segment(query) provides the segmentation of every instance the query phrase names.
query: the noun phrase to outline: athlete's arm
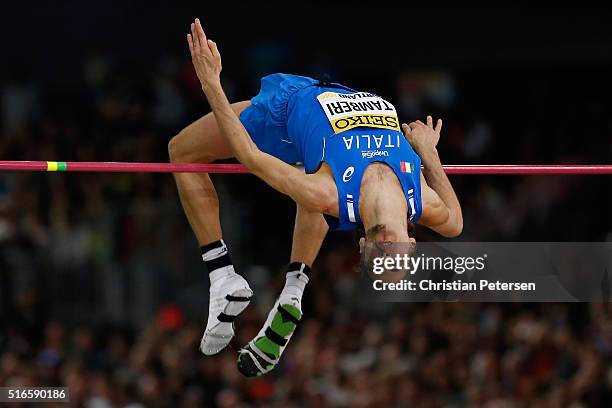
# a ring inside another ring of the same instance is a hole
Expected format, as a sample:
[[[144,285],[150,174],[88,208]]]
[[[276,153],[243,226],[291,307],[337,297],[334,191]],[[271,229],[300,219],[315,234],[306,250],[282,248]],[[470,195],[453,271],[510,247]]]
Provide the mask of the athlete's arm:
[[[436,147],[439,140],[442,122],[440,119],[434,129],[432,117],[427,116],[427,125],[419,121],[413,122],[409,125],[401,125],[406,137],[420,157],[424,168],[423,173],[426,182],[422,187],[423,210],[419,222],[446,237],[456,237],[461,233],[463,226],[463,221],[461,207],[451,184],[441,164]]]
[[[447,207],[436,192],[428,185],[422,174],[421,175],[421,188],[422,210],[418,223],[427,227],[444,236],[449,237],[455,236],[450,230],[452,226],[449,221],[450,217],[450,213]]]
[[[329,212],[335,193],[329,188],[328,183],[321,182],[319,175],[307,175],[290,165],[274,157],[259,150],[238,118],[233,111],[220,83],[221,59],[216,43],[207,39],[200,22],[197,18],[191,26],[191,33],[187,37],[193,64],[206,96],[222,133],[230,145],[237,159],[253,173],[279,192],[289,195],[296,202],[310,211]]]

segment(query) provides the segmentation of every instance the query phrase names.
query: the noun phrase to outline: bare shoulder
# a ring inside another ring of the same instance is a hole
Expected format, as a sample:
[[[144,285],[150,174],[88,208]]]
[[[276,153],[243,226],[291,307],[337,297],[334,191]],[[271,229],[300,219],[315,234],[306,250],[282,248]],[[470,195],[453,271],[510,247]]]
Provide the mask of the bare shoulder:
[[[421,183],[421,193],[422,211],[421,216],[418,222],[419,224],[431,227],[438,225],[443,222],[448,218],[448,210],[439,196],[426,182],[422,176]]]
[[[438,207],[442,205],[442,201],[439,196],[427,183],[425,179],[421,173],[421,199],[424,212],[427,206],[429,210],[429,208],[434,207]]]

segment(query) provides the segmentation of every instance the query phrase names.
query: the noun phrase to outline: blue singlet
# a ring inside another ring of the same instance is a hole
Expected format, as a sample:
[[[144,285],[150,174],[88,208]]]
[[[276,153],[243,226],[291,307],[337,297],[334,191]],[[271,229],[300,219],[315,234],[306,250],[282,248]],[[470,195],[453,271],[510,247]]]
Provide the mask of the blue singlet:
[[[272,74],[261,79],[261,91],[252,101],[252,105],[241,113],[240,119],[254,141],[260,149],[288,163],[303,163],[307,173],[315,173],[323,162],[329,164],[338,189],[339,218],[325,216],[331,230],[353,229],[362,224],[358,210],[362,176],[369,165],[374,162],[386,163],[394,171],[402,186],[408,205],[408,219],[415,223],[420,216],[422,208],[420,179],[421,161],[401,132],[396,112],[392,104],[376,95],[365,92],[359,92],[339,84],[322,82],[307,77],[285,74]]]

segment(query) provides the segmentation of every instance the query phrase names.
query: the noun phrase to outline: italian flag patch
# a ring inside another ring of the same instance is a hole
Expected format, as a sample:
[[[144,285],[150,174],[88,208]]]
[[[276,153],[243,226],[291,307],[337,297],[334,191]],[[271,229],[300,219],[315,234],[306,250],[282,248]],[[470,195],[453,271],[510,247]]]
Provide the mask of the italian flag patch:
[[[406,173],[413,173],[414,171],[414,165],[413,163],[405,162],[400,162],[401,168],[401,172]]]

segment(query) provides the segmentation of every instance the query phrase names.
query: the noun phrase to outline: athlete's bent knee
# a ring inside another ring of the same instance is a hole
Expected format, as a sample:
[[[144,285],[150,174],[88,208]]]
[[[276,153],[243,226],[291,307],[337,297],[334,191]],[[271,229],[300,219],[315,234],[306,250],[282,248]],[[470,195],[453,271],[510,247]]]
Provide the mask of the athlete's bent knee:
[[[210,154],[205,150],[205,146],[198,144],[195,149],[194,146],[189,140],[190,136],[187,132],[189,131],[184,129],[171,139],[168,144],[168,151],[170,162],[175,163],[209,163],[215,161],[217,158]]]
[[[180,143],[179,139],[179,135],[175,136],[169,141],[168,146],[168,152],[169,158],[171,162],[179,162],[178,153],[180,151],[178,146]]]

